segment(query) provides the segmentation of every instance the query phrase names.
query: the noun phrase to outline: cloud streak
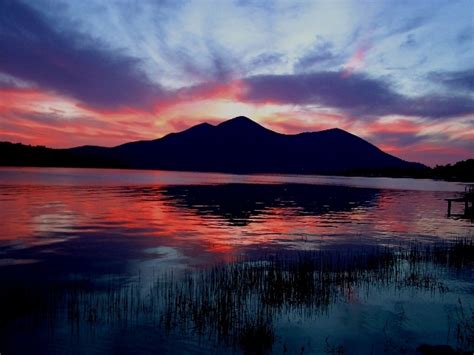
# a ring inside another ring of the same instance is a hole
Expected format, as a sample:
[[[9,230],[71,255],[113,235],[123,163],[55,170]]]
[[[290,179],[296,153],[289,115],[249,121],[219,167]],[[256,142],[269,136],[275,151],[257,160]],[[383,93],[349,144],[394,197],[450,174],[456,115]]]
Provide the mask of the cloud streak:
[[[146,108],[159,97],[165,96],[164,90],[158,85],[150,81],[140,70],[140,60],[128,56],[122,52],[108,48],[90,36],[70,30],[57,31],[36,11],[20,1],[1,0],[0,7],[0,72],[31,82],[43,88],[75,98],[90,106],[97,107],[119,108],[128,106]]]
[[[474,100],[466,96],[448,96],[436,95],[412,97],[398,93],[386,81],[372,78],[364,74],[354,73],[350,76],[344,75],[344,72],[330,71],[323,71],[315,73],[290,75],[263,75],[250,77],[244,80],[247,89],[242,98],[251,102],[261,103],[268,102],[299,105],[319,105],[341,110],[355,116],[370,117],[398,114],[398,115],[424,117],[435,119],[465,115],[474,113]]]
[[[452,89],[466,91],[470,93],[474,93],[474,68],[460,71],[444,72],[436,72],[430,73],[428,77],[431,81],[435,83],[439,83],[445,86],[449,89]]]

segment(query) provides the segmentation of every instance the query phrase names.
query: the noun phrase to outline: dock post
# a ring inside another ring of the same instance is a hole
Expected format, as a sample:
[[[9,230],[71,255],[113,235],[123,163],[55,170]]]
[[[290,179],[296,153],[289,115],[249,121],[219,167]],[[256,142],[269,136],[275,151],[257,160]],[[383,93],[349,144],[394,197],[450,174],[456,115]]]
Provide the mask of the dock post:
[[[451,215],[451,202],[453,201],[449,200],[448,201],[448,217],[452,216]]]

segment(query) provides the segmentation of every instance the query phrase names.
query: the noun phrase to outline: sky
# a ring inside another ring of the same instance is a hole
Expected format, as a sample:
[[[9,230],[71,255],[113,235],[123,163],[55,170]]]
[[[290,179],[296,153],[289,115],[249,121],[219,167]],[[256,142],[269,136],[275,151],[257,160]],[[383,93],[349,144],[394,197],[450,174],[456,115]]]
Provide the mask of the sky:
[[[432,166],[474,157],[474,1],[445,0],[395,1],[329,1],[197,0],[121,1],[0,0],[0,140],[61,148],[85,145],[115,146],[129,141],[158,138],[203,122],[214,124],[242,114],[277,132],[289,134],[339,127],[364,138],[388,153]]]

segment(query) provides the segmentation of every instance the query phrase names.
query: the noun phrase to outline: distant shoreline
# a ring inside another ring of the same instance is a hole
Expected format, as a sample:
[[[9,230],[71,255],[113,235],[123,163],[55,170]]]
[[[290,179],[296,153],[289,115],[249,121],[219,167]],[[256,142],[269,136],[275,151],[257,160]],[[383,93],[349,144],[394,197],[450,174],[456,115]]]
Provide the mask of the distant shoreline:
[[[436,168],[427,168],[431,171],[419,172],[419,171],[411,175],[405,173],[392,173],[374,172],[365,174],[354,172],[336,174],[326,173],[304,173],[282,172],[243,172],[221,171],[191,170],[180,170],[145,168],[126,167],[114,166],[88,166],[66,165],[4,165],[0,164],[0,168],[9,168],[13,169],[18,168],[43,168],[66,169],[115,170],[138,171],[161,171],[183,173],[221,174],[236,175],[254,175],[277,176],[295,176],[308,177],[312,176],[333,177],[347,177],[378,178],[411,179],[423,180],[424,179],[438,181],[469,183],[473,183],[474,179],[463,179],[454,177],[448,178],[444,178],[441,176],[432,175],[432,171]]]

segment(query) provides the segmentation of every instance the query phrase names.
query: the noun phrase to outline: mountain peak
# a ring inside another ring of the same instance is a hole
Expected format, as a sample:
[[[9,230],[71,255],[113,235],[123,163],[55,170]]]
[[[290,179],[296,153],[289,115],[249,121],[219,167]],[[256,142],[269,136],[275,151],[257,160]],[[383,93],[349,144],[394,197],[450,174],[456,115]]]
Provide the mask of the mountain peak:
[[[228,120],[226,121],[228,122],[232,121],[237,122],[242,122],[255,123],[255,121],[254,121],[248,117],[244,116],[238,116]]]
[[[350,135],[352,134],[340,128],[331,128],[329,129],[328,129],[320,131],[321,132],[334,133],[339,134],[343,134]]]
[[[251,119],[245,116],[238,116],[223,122],[218,125],[218,127],[227,127],[240,128],[255,127],[264,128],[259,124]]]
[[[241,135],[243,137],[254,135],[266,135],[270,134],[277,135],[279,134],[264,127],[258,123],[249,118],[245,116],[238,116],[228,120],[221,123],[216,126],[221,133],[228,135],[237,136]]]
[[[192,131],[201,130],[205,130],[213,127],[212,125],[206,122],[205,122],[198,124],[191,127],[184,131],[189,131],[194,130]]]

